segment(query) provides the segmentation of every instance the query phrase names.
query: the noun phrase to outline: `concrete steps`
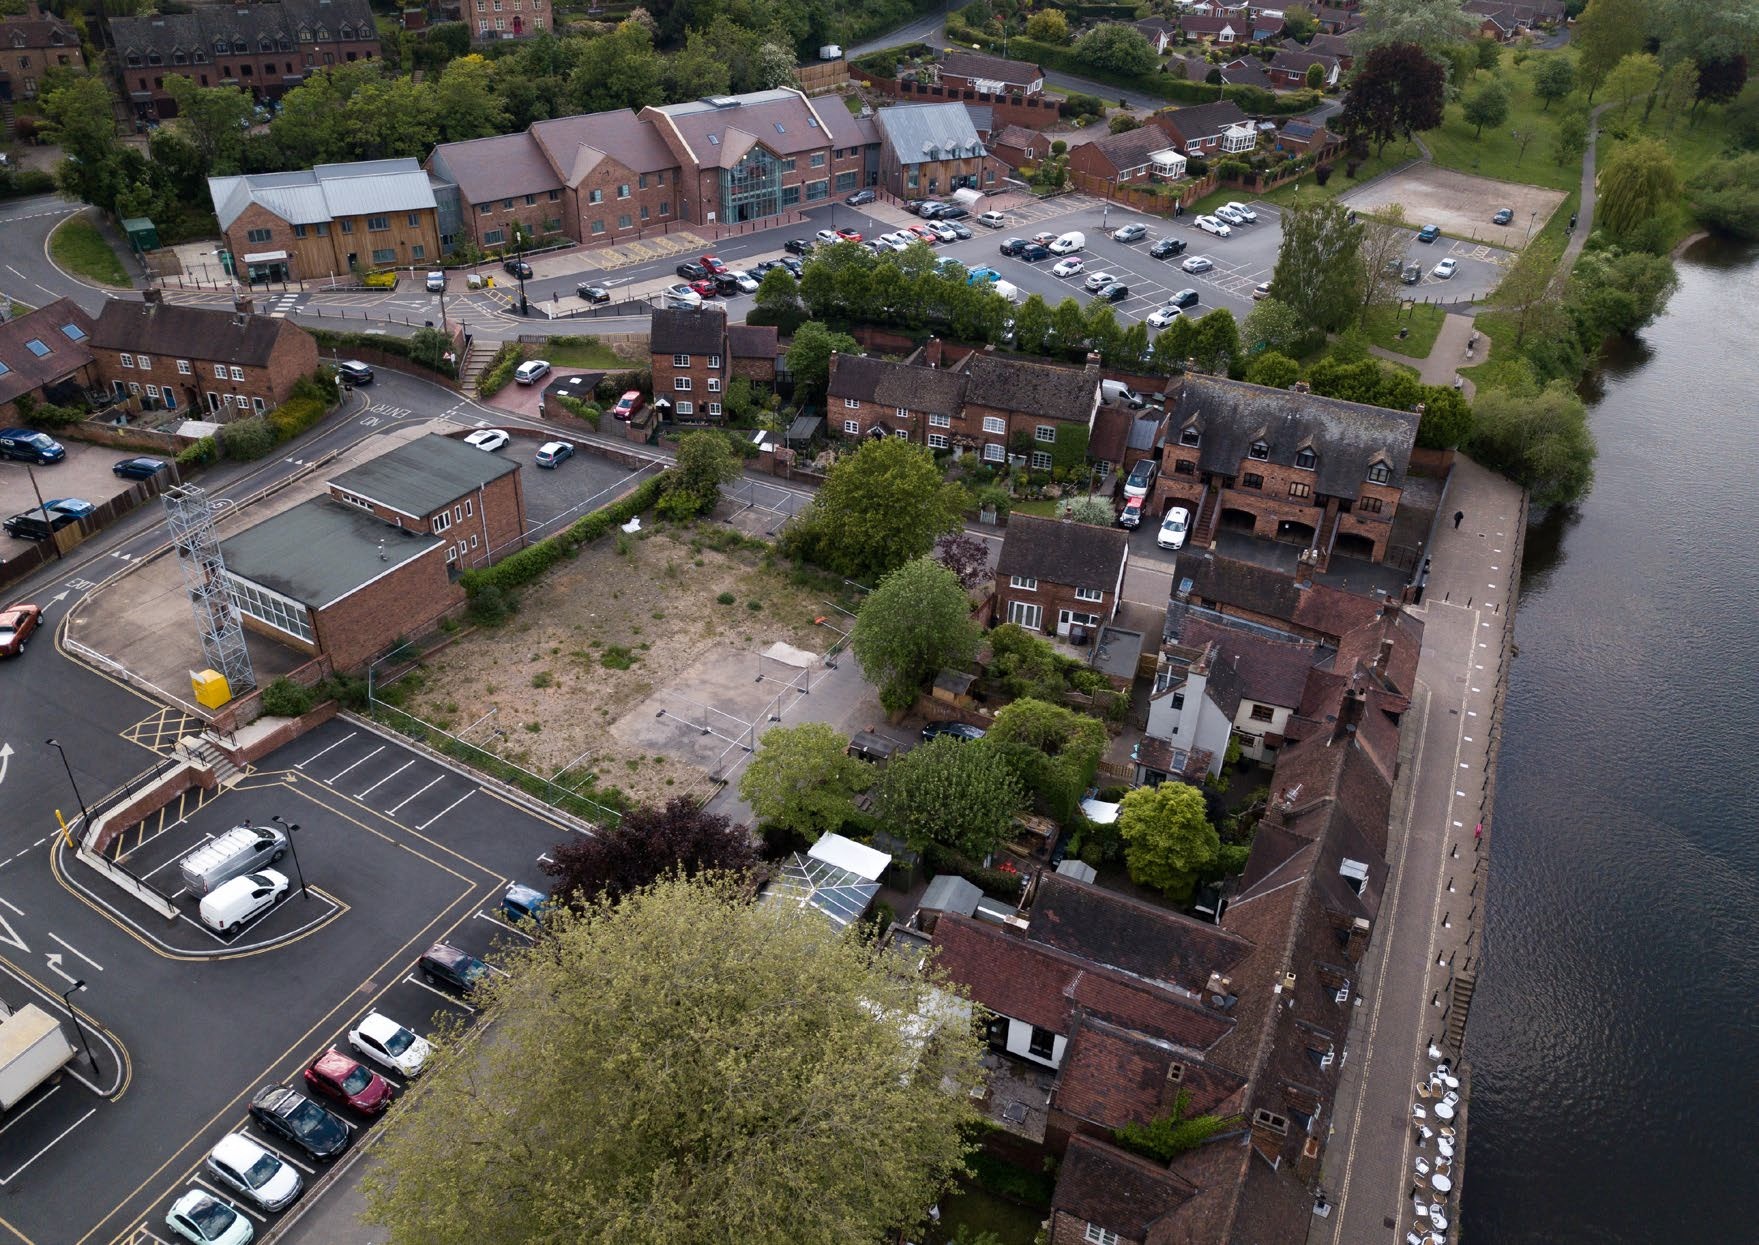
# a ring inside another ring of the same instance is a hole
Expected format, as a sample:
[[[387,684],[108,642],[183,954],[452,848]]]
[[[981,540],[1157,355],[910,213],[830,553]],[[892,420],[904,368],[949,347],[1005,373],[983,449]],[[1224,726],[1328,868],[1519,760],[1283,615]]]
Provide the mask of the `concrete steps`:
[[[181,742],[184,755],[212,770],[219,785],[224,788],[235,782],[242,772],[227,756],[212,737],[204,733],[200,736],[187,737]]]
[[[1459,973],[1454,976],[1447,1017],[1447,1043],[1455,1051],[1463,1050],[1463,1042],[1471,1000],[1475,991],[1476,977],[1474,973]]]
[[[464,360],[460,375],[461,385],[465,393],[474,393],[477,380],[486,369],[490,361],[498,351],[502,343],[498,342],[485,342],[480,339],[473,338]]]

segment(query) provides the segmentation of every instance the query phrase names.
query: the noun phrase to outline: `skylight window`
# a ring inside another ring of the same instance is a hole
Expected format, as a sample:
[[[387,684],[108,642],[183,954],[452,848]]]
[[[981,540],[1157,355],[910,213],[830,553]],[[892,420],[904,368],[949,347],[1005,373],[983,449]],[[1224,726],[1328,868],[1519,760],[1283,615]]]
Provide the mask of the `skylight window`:
[[[63,334],[73,341],[77,342],[86,339],[87,335],[77,324],[69,323],[60,327]]]
[[[30,339],[25,344],[27,348],[36,356],[40,358],[45,357],[50,353],[49,347],[39,339]]]
[[[786,132],[784,125],[779,122],[774,123],[774,128],[777,134],[785,134]]]

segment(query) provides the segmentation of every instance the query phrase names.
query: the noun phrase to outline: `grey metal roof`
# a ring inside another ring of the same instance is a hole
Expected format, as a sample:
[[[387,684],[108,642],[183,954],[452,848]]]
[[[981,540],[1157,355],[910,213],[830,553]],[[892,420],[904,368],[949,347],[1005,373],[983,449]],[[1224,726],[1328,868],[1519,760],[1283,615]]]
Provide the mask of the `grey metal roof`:
[[[312,224],[348,216],[431,209],[437,205],[428,176],[416,160],[406,158],[313,166],[311,170],[209,178],[209,191],[222,229],[228,228],[252,201],[259,203],[290,224]]]
[[[948,159],[979,157],[987,154],[970,114],[963,103],[934,103],[901,106],[881,109],[874,115],[886,142],[904,166]]]
[[[334,603],[377,579],[444,545],[438,537],[409,532],[385,523],[366,512],[325,496],[313,498],[221,542],[223,558],[228,572],[317,610]]]
[[[516,459],[480,450],[444,435],[432,434],[382,454],[330,480],[332,486],[354,493],[410,516],[425,517],[495,479],[520,469]]]
[[[918,905],[919,910],[935,912],[955,912],[968,917],[974,913],[982,896],[981,889],[966,879],[956,874],[943,874],[935,877],[929,882]]]

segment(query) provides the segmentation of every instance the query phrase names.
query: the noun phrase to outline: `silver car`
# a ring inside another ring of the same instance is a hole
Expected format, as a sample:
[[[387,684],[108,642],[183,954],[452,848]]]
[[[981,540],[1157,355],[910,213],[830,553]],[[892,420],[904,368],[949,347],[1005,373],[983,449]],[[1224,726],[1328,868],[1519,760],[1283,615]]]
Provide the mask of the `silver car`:
[[[265,1212],[278,1212],[291,1204],[299,1195],[303,1187],[300,1175],[291,1165],[244,1133],[227,1133],[207,1156],[204,1166],[217,1180]]]

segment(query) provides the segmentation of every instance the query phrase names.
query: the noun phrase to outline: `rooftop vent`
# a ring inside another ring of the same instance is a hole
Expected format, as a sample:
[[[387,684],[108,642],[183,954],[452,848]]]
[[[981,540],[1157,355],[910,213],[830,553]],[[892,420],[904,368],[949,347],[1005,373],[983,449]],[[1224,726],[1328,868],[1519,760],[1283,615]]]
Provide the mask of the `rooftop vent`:
[[[708,97],[704,102],[717,109],[735,108],[741,105],[737,97],[727,96],[718,97]]]

